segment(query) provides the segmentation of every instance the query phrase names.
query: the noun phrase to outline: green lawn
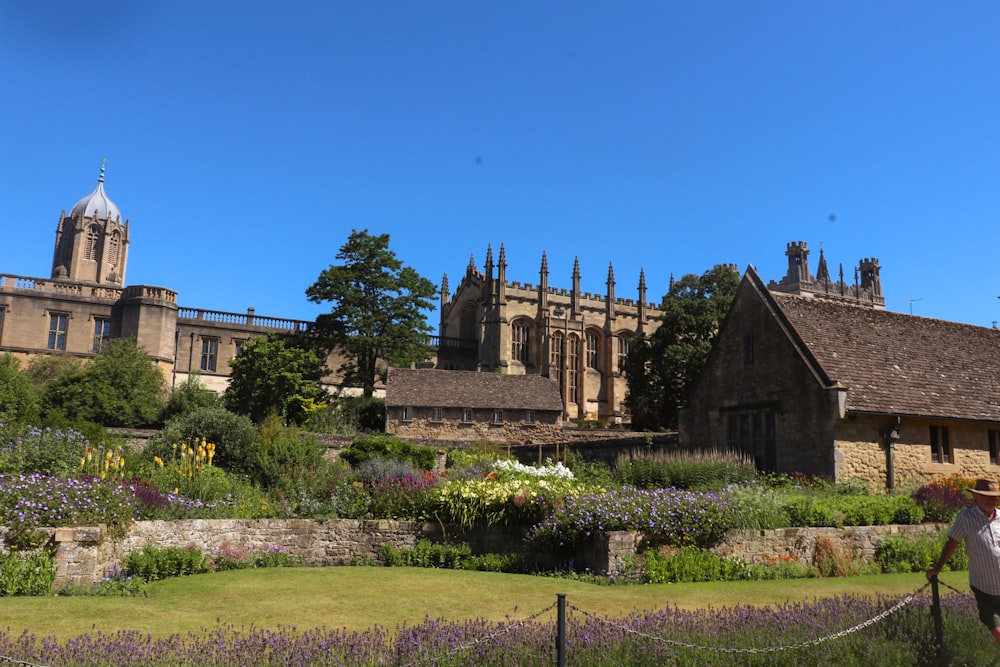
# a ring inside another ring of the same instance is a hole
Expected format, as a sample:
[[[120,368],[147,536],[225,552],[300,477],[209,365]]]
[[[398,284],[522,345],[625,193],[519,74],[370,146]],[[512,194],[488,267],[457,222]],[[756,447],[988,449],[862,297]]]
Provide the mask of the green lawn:
[[[599,615],[618,616],[634,610],[675,606],[687,609],[709,606],[764,605],[849,594],[908,594],[926,584],[923,574],[913,574],[755,582],[602,586],[545,577],[431,569],[368,567],[336,567],[328,568],[278,568],[222,572],[161,581],[147,586],[148,598],[53,597],[0,599],[0,627],[64,639],[99,630],[106,633],[125,628],[161,635],[194,632],[224,624],[305,629],[321,627],[363,630],[376,625],[394,629],[399,623],[418,623],[426,616],[451,620],[523,618],[549,606],[564,592],[568,604]],[[963,591],[968,590],[966,572],[945,572],[941,580]]]

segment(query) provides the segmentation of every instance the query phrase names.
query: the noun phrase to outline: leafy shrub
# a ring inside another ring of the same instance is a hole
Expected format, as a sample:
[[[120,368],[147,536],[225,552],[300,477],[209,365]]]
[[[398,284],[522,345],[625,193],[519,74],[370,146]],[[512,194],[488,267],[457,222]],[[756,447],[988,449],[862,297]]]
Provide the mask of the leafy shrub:
[[[131,552],[126,555],[124,562],[125,573],[129,576],[140,577],[147,582],[157,581],[166,578],[204,573],[211,571],[209,559],[198,549],[191,547],[187,548],[175,547],[158,548],[151,545],[147,545],[140,550]]]
[[[433,448],[415,445],[398,439],[393,436],[377,436],[373,437],[358,439],[342,450],[340,457],[353,466],[357,466],[371,458],[394,459],[406,461],[422,470],[431,470],[436,464],[437,450]]]
[[[215,444],[214,465],[236,473],[251,475],[254,469],[254,450],[258,432],[249,418],[236,415],[221,407],[196,409],[178,416],[167,422],[161,432],[149,440],[144,450],[145,455],[151,460],[156,456],[166,460],[173,455],[173,446],[182,443],[192,444],[204,440]]]
[[[0,425],[0,472],[11,474],[24,474],[43,473],[65,477],[73,475],[80,468],[81,460],[90,442],[81,432],[73,429],[25,427]]]
[[[923,572],[934,567],[940,555],[947,536],[944,532],[936,536],[922,535],[914,537],[900,536],[889,536],[876,548],[874,560],[885,573]],[[968,570],[968,555],[962,542],[945,566],[944,570]]]
[[[40,401],[37,389],[28,376],[20,370],[20,361],[8,351],[0,355],[0,424],[11,423],[26,423],[35,419],[39,416],[40,408]]]
[[[749,564],[736,557],[723,558],[709,551],[693,546],[685,546],[665,557],[655,550],[648,550],[643,555],[645,571],[645,582],[650,583],[670,583],[766,579],[775,578],[764,566]]]
[[[272,567],[289,567],[302,565],[305,559],[284,552],[281,547],[272,547],[263,552],[254,551],[224,541],[211,557],[211,569],[218,571]]]
[[[652,452],[641,448],[620,456],[616,462],[616,478],[623,484],[646,489],[671,487],[693,490],[719,490],[729,485],[751,481],[757,476],[753,462],[738,454],[723,452]]]
[[[97,597],[134,597],[145,596],[145,581],[139,577],[130,576],[123,570],[113,568],[105,572],[103,577],[89,584],[81,584],[69,581],[57,594],[61,596],[74,597],[86,596]]]
[[[178,386],[171,390],[163,416],[165,420],[187,413],[200,408],[213,408],[218,407],[222,404],[219,395],[205,386],[196,374],[192,374]]]
[[[894,523],[909,524],[917,524],[923,520],[923,511],[912,497],[901,494],[881,496],[844,494],[822,495],[818,496],[795,492],[784,497],[783,508],[788,513],[791,526],[814,527],[833,527],[875,525],[886,525]]]
[[[391,544],[384,544],[382,548],[383,558],[387,566],[404,567],[417,567],[513,573],[527,573],[527,565],[519,554],[493,554],[473,555],[468,544],[433,543],[427,540],[422,540],[412,549],[398,548]]]
[[[298,469],[314,469],[323,466],[326,447],[314,437],[302,435],[297,428],[284,426],[278,417],[273,416],[266,419],[260,430],[260,435],[254,451],[254,464],[250,478],[268,489],[278,486],[282,475]]]
[[[382,459],[377,457],[366,460],[357,467],[356,478],[367,490],[370,500],[368,511],[376,518],[407,520],[424,520],[432,517],[437,501],[437,494],[433,492],[439,479],[429,471],[418,471],[404,461]]]
[[[52,549],[44,548],[31,552],[22,554],[15,552],[0,552],[0,596],[43,596],[49,594],[56,575]]]
[[[378,433],[384,431],[385,421],[385,407],[384,400],[380,398],[365,398],[361,396],[341,396],[321,410],[311,413],[305,424],[307,430],[320,433],[335,433],[349,435],[361,433]]]
[[[946,523],[952,522],[959,511],[970,506],[969,490],[974,484],[974,480],[958,475],[954,475],[949,477],[923,485],[913,493],[913,497],[916,502],[923,510],[928,521]]]

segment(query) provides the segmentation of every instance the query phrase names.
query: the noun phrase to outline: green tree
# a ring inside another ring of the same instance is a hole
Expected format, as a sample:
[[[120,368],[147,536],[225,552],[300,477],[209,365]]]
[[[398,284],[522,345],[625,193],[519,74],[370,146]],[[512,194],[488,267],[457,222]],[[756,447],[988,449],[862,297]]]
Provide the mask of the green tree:
[[[632,415],[632,427],[637,430],[665,428],[677,428],[679,407],[686,401],[689,391],[703,369],[722,320],[727,314],[739,284],[739,275],[731,266],[717,265],[700,276],[689,273],[673,284],[661,303],[660,327],[650,335],[637,337],[630,346],[626,362],[628,389],[626,400]]]
[[[340,369],[346,384],[362,387],[364,397],[369,398],[373,395],[376,382],[385,372],[385,364],[404,367],[429,357],[426,338],[432,331],[426,320],[425,312],[433,307],[436,286],[413,269],[403,264],[389,248],[389,234],[371,235],[365,230],[352,230],[352,234],[335,257],[343,263],[332,265],[322,272],[315,283],[306,290],[307,297],[314,303],[332,303],[332,311],[317,318],[315,327],[325,350],[340,349],[346,358]]]
[[[157,435],[150,439],[142,454],[151,461],[155,455],[166,461],[175,455],[174,445],[184,444],[193,445],[203,439],[216,445],[215,456],[213,464],[228,471],[249,475],[253,472],[257,438],[257,429],[248,417],[235,414],[220,406],[197,408],[174,417],[168,421]]]
[[[224,395],[225,406],[237,414],[247,415],[254,423],[259,424],[271,413],[281,416],[286,422],[298,424],[305,420],[305,406],[326,396],[320,384],[323,372],[322,360],[314,351],[307,349],[294,339],[284,335],[272,333],[267,336],[250,339],[231,363],[230,384]]]
[[[163,418],[167,420],[177,415],[186,413],[197,408],[208,407],[216,407],[220,405],[220,398],[218,394],[206,387],[197,374],[191,374],[185,381],[171,390]]]
[[[88,421],[106,426],[131,427],[151,426],[158,424],[169,392],[163,374],[152,359],[132,338],[113,339],[104,350],[82,366],[68,366],[56,377],[48,381],[43,396],[43,404],[47,413],[56,413],[71,421]]]
[[[15,422],[23,423],[31,421],[38,417],[40,405],[38,394],[28,375],[21,371],[19,360],[10,353],[5,353],[0,356],[0,424]]]

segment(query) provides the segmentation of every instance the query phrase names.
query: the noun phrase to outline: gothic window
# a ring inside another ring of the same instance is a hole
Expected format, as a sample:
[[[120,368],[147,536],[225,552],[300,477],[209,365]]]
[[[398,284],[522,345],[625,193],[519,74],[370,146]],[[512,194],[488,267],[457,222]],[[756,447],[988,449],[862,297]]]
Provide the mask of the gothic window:
[[[930,425],[930,433],[931,461],[935,463],[952,463],[952,453],[949,438],[949,428],[945,426]]]
[[[599,335],[596,331],[590,330],[586,332],[586,355],[587,367],[595,369],[599,369],[599,353],[600,339]]]
[[[564,338],[562,332],[557,332],[552,335],[550,343],[549,377],[559,381],[562,365],[562,351]]]
[[[202,340],[202,347],[200,369],[203,371],[216,371],[218,351],[219,339],[212,337],[204,337]]]
[[[731,452],[738,453],[752,461],[759,472],[774,472],[776,468],[776,423],[774,411],[769,409],[729,413],[726,417],[727,447]]]
[[[108,245],[107,256],[107,262],[112,266],[118,266],[119,260],[120,234],[116,231],[110,236]]]
[[[619,335],[617,338],[617,367],[619,372],[624,372],[626,367],[627,358],[629,349],[629,338],[624,335]]]
[[[512,359],[526,365],[530,362],[530,334],[531,330],[529,324],[523,320],[517,320],[512,325]]]
[[[578,402],[577,390],[580,350],[580,340],[575,334],[571,334],[567,341],[567,355],[568,365],[567,374],[568,390],[569,394],[568,399],[570,403],[574,403]]]
[[[107,347],[110,339],[110,329],[111,323],[110,319],[94,317],[94,332],[92,352],[96,354],[99,353]]]
[[[97,249],[100,235],[97,225],[93,225],[88,228],[85,242],[84,255],[84,259],[93,261],[97,259]]]
[[[47,349],[52,350],[66,350],[66,339],[68,324],[68,315],[54,313],[50,315],[50,321],[48,333]]]

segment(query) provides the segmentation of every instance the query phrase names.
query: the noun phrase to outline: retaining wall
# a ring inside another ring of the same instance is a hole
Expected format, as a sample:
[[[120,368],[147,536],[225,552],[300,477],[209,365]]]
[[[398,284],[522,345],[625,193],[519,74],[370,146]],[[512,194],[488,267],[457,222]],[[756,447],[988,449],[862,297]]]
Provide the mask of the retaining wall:
[[[301,558],[309,566],[338,566],[360,561],[382,562],[382,545],[391,544],[401,549],[412,548],[421,540],[441,541],[444,537],[469,543],[475,553],[519,553],[545,567],[560,566],[559,555],[528,550],[521,532],[486,531],[469,533],[431,523],[378,520],[340,520],[272,519],[264,520],[218,519],[134,522],[126,536],[112,540],[103,527],[73,527],[44,529],[56,547],[57,589],[69,581],[87,584],[100,578],[111,568],[120,567],[126,554],[151,544],[157,547],[196,547],[208,555],[223,550],[261,552],[274,548]],[[832,528],[790,528],[760,531],[731,531],[711,550],[721,556],[735,556],[752,563],[765,564],[792,560],[812,565],[818,540],[824,537],[859,563],[871,563],[877,547],[889,536],[936,535],[948,529],[948,524]],[[655,545],[639,532],[617,531],[598,535],[571,555],[577,569],[598,572],[619,572],[628,559]],[[0,544],[8,529],[0,527]]]

